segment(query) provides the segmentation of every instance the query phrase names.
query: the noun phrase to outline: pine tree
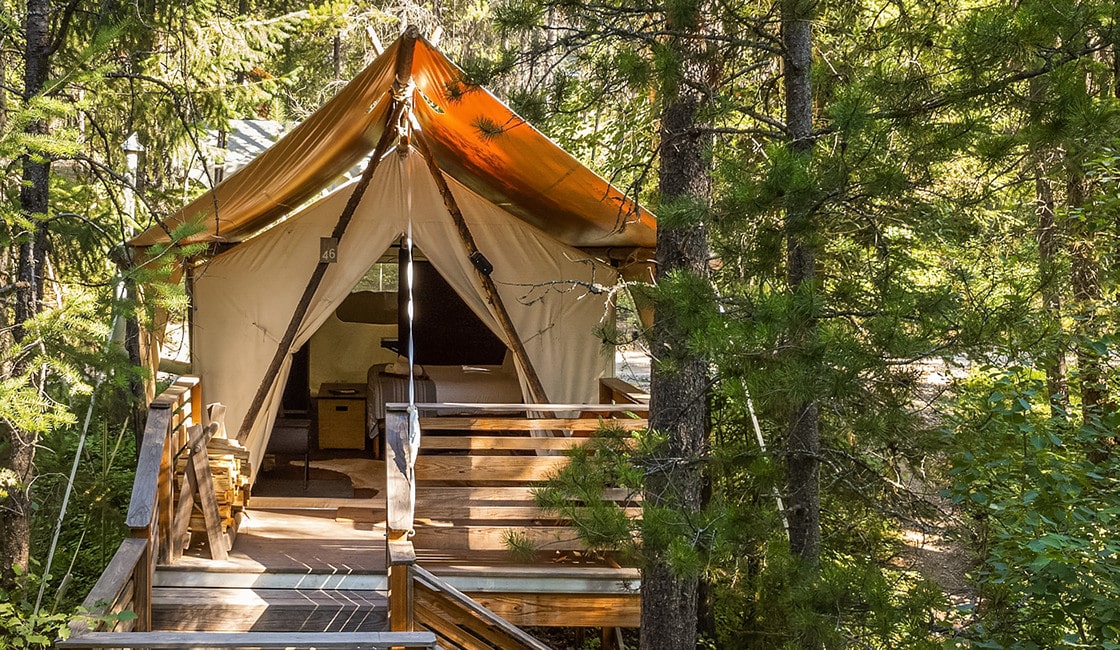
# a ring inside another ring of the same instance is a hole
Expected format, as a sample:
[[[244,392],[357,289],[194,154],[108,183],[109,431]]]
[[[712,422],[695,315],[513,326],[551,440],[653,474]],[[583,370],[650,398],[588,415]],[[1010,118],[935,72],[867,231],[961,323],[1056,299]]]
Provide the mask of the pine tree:
[[[28,325],[40,313],[46,272],[48,199],[50,164],[43,151],[30,150],[21,156],[22,183],[19,195],[20,215],[15,274],[16,281],[12,342],[15,352],[5,376],[24,378],[28,376],[30,350],[21,350],[28,342]],[[32,506],[29,488],[36,477],[34,460],[38,431],[25,429],[5,418],[0,430],[0,451],[3,455],[0,465],[6,472],[7,488],[0,519],[0,585],[9,587],[15,575],[27,572],[30,548]],[[28,0],[24,22],[25,40],[23,102],[29,105],[42,95],[49,73],[50,41],[49,20],[50,0]],[[46,139],[51,132],[45,116],[27,124],[23,132],[30,138]]]
[[[672,62],[662,83],[659,140],[659,223],[656,253],[658,283],[670,294],[680,290],[706,292],[709,259],[708,224],[711,196],[709,103],[711,99],[711,53],[701,35],[712,26],[705,23],[710,7],[700,3],[671,6],[666,13],[666,29],[671,34],[662,53]],[[651,355],[656,359],[651,380],[650,428],[665,438],[663,451],[648,458],[643,507],[649,510],[670,509],[684,526],[702,509],[709,445],[707,404],[709,383],[708,360],[689,345],[688,316],[680,313],[687,306],[664,299],[657,304],[651,337]],[[642,575],[642,649],[696,647],[698,576],[684,575],[673,565],[672,548],[688,530],[680,530],[664,548],[651,539],[644,540],[646,560]]]

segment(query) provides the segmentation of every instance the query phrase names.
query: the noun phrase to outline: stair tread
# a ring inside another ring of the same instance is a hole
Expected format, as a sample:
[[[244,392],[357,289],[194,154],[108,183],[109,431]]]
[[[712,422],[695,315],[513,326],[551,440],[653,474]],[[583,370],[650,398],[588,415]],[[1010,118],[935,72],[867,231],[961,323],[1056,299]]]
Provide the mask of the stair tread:
[[[346,632],[379,631],[387,629],[388,615],[388,599],[382,592],[368,590],[330,589],[287,589],[154,587],[152,594],[152,625],[157,630],[303,632]]]
[[[342,589],[283,589],[235,588],[154,587],[152,593],[152,607],[176,607],[186,605],[198,607],[257,606],[277,607],[288,606],[363,606],[385,608],[388,603],[386,596],[377,591]]]

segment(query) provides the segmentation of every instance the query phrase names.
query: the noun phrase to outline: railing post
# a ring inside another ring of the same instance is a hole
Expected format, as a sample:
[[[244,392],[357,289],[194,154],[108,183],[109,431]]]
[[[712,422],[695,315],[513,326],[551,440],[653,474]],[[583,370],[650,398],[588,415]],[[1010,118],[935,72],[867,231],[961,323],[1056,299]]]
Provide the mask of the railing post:
[[[411,470],[407,452],[408,416],[401,406],[393,404],[386,407],[386,429],[385,460],[387,477],[386,490],[387,533],[390,540],[403,536],[413,529],[415,487],[410,479]]]
[[[196,382],[190,389],[187,396],[191,406],[191,425],[204,424],[208,424],[206,421],[207,417],[203,407],[202,391],[201,382]]]
[[[414,547],[407,537],[413,526],[415,498],[415,486],[410,478],[411,470],[406,450],[408,431],[408,414],[398,405],[387,405],[386,410],[386,431],[385,450],[386,478],[387,564],[389,571],[390,631],[412,631],[414,623],[412,569],[416,560]]]
[[[613,390],[605,380],[605,378],[600,378],[598,385],[598,400],[600,404],[609,404],[613,403]]]
[[[154,540],[154,527],[148,527],[147,529],[133,530],[134,537],[147,538],[144,549],[135,567],[133,575],[133,610],[137,617],[133,629],[142,632],[151,631],[152,625],[152,589],[154,578],[155,557],[153,556]]]
[[[170,431],[167,431],[168,440],[164,444],[157,485],[157,519],[153,539],[154,547],[157,551],[158,562],[170,563],[172,559],[171,545],[173,518],[173,479],[174,475],[173,458],[174,452],[172,448]]]
[[[397,632],[413,631],[415,623],[413,590],[412,569],[416,561],[415,551],[411,542],[402,537],[388,540],[387,547],[389,574],[389,605],[390,631]]]

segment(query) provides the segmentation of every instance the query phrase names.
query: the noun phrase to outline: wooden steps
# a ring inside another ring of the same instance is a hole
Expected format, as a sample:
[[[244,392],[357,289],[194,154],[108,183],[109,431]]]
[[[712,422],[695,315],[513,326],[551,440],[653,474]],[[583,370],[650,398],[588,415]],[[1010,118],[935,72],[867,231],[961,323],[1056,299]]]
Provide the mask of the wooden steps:
[[[385,630],[387,626],[387,599],[382,593],[368,590],[355,590],[185,588],[153,588],[152,622],[155,629],[165,631],[284,632],[373,632]]]
[[[374,632],[387,628],[386,578],[382,575],[278,572],[221,572],[162,570],[156,573],[152,596],[152,621],[154,629],[165,631],[253,632]]]

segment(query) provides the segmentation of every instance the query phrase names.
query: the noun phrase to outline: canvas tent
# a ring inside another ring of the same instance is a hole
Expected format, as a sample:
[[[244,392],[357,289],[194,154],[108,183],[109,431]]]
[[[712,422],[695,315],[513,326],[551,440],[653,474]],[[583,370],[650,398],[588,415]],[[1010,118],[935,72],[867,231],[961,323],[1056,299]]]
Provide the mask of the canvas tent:
[[[168,242],[177,225],[193,221],[200,230],[184,241],[237,244],[194,266],[192,295],[194,372],[202,377],[205,400],[225,402],[230,430],[240,430],[254,458],[263,453],[295,351],[328,320],[364,273],[410,228],[416,244],[459,297],[508,347],[524,349],[516,368],[527,398],[531,376],[537,376],[550,402],[594,402],[597,382],[610,363],[595,332],[608,308],[606,295],[590,288],[615,283],[617,272],[608,259],[647,255],[656,240],[654,219],[527,124],[485,90],[463,84],[458,69],[424,40],[407,33],[318,111],[255,160],[159,226],[151,228],[130,243],[138,248]],[[390,152],[373,160],[367,189],[356,180],[300,208],[380,143],[393,142]],[[308,285],[320,262],[320,238],[329,236],[352,200],[354,211],[338,245],[337,262],[324,266],[321,283]],[[480,272],[464,242],[464,231],[494,268],[489,275]],[[301,296],[310,289],[310,302],[301,314]],[[251,405],[258,392],[264,397],[257,413]],[[282,360],[274,376],[270,372],[272,359]],[[459,210],[462,224],[451,217]]]

